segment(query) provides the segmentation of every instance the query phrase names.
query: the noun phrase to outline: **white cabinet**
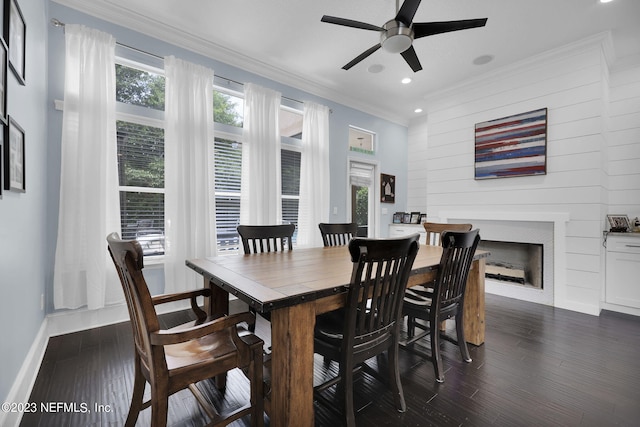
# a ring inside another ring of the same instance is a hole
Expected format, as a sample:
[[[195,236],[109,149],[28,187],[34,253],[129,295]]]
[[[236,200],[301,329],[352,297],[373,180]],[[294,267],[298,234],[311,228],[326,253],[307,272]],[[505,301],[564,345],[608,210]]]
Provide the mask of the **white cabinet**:
[[[640,308],[640,233],[628,234],[630,235],[618,234],[610,234],[607,239],[606,260],[606,270],[605,303],[614,304],[629,307]]]
[[[388,234],[390,238],[397,237],[402,237],[411,235],[416,233],[420,234],[420,244],[426,244],[426,232],[422,224],[389,224],[389,232]]]

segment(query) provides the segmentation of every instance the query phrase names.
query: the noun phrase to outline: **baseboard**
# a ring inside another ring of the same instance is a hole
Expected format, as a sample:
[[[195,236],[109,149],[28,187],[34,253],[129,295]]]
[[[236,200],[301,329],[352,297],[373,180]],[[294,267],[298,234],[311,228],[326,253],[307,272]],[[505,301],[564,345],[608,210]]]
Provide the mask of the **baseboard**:
[[[50,337],[96,328],[129,320],[129,315],[125,304],[119,304],[96,310],[80,309],[53,313],[45,317],[20,370],[6,398],[5,402],[29,402],[31,392],[39,371]],[[22,413],[0,411],[0,427],[18,427],[22,418]],[[189,302],[174,302],[156,306],[158,314],[162,314],[186,309],[190,307]]]
[[[45,317],[20,370],[6,398],[6,402],[24,403],[29,401],[32,389],[36,379],[48,344],[49,336],[47,332],[49,323],[48,318]],[[7,427],[18,427],[22,418],[22,412],[8,412],[0,411],[0,426]]]

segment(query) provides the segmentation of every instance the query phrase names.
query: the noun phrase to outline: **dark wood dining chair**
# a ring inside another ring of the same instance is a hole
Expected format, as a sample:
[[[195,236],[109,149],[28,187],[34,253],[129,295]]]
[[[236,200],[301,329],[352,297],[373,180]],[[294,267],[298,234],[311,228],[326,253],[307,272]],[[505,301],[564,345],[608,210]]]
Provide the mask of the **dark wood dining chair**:
[[[292,240],[295,229],[295,224],[284,224],[282,225],[238,225],[237,230],[241,238],[245,254],[293,250]]]
[[[357,236],[358,228],[357,223],[320,223],[319,226],[323,241],[325,247],[332,246],[343,246],[348,244],[353,237]]]
[[[472,228],[472,224],[441,223],[425,222],[423,226],[426,232],[426,243],[431,245],[440,246],[441,244],[441,236],[442,232],[449,230],[450,231],[462,231],[469,232]]]
[[[353,264],[352,274],[344,308],[317,316],[314,334],[314,352],[323,356],[326,363],[336,360],[339,364],[339,375],[313,388],[317,400],[325,402],[329,408],[335,409],[336,405],[324,396],[324,391],[337,383],[342,391],[343,411],[348,426],[355,426],[353,391],[354,370],[362,369],[374,376],[381,379],[377,371],[369,367],[364,361],[387,351],[389,370],[388,381],[391,386],[397,410],[401,412],[407,410],[400,378],[398,362],[398,350],[403,298],[409,275],[419,247],[419,234],[404,238],[394,239],[379,239],[353,238],[348,246]]]
[[[241,238],[245,255],[268,252],[289,251],[293,250],[293,245],[292,241],[295,228],[295,224],[285,224],[281,225],[241,225],[237,226],[237,230]],[[270,313],[264,313],[260,315],[270,322]],[[255,323],[249,326],[250,332],[255,332]],[[250,313],[257,314],[254,309],[250,308]]]
[[[408,316],[408,338],[405,342],[401,343],[401,347],[433,361],[436,382],[444,382],[444,374],[440,349],[440,338],[447,340],[458,345],[464,362],[472,362],[465,338],[463,317],[464,301],[468,275],[480,237],[478,229],[466,232],[444,231],[441,236],[443,249],[436,280],[428,285],[422,286],[415,286],[407,289],[404,299],[403,313]],[[442,321],[454,317],[456,326],[456,339],[452,338],[443,333],[439,327]],[[428,335],[430,336],[431,355],[415,348],[415,342]],[[414,334],[416,327],[424,330],[419,335]],[[422,324],[418,319],[427,322]]]
[[[131,403],[125,426],[130,427],[134,426],[141,410],[151,406],[151,426],[156,427],[167,426],[168,396],[188,387],[212,421],[211,426],[223,426],[249,414],[252,426],[264,425],[263,376],[262,358],[263,352],[263,340],[237,326],[243,323],[251,324],[255,322],[255,317],[247,312],[211,319],[197,304],[196,297],[212,295],[210,289],[206,288],[179,293],[151,296],[143,275],[143,249],[136,240],[124,241],[115,232],[107,237],[108,249],[117,270],[125,296],[133,330],[135,362],[135,376]],[[250,380],[250,395],[248,404],[221,415],[206,399],[196,383],[225,374],[236,367],[242,369]],[[166,330],[161,330],[155,309],[156,305],[181,300],[189,300],[197,320]],[[150,401],[143,402],[146,383],[150,384]]]

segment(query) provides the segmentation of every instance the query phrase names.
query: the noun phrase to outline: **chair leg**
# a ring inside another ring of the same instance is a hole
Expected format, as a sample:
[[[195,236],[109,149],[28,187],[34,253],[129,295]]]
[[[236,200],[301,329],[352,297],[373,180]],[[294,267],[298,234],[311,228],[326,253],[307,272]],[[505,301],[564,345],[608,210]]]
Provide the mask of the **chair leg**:
[[[134,385],[129,412],[125,423],[125,427],[133,427],[136,423],[138,417],[142,406],[146,381],[141,371],[140,366],[141,361],[139,356],[136,351],[135,360]]]
[[[407,317],[407,333],[409,338],[411,338],[415,336],[415,317],[410,315],[408,316]]]
[[[152,385],[151,396],[152,403],[151,404],[152,413],[151,420],[151,425],[154,427],[166,427],[168,410],[168,395],[166,386]]]
[[[400,373],[398,360],[399,354],[399,345],[397,342],[388,350],[389,356],[389,364],[390,382],[397,410],[400,412],[406,412],[406,404],[403,392],[403,390],[400,378]]]
[[[342,388],[345,414],[347,427],[356,427],[353,396],[353,368],[350,363],[342,363],[340,367],[342,380],[337,386]]]
[[[461,308],[456,315],[455,321],[456,323],[456,331],[458,344],[461,354],[463,360],[468,363],[472,361],[469,352],[465,337],[464,330],[464,325],[462,313]]]
[[[440,383],[444,382],[444,376],[442,370],[442,362],[440,353],[439,336],[440,334],[437,322],[436,323],[433,318],[430,322],[430,335],[432,358],[432,363],[433,363],[436,381]]]

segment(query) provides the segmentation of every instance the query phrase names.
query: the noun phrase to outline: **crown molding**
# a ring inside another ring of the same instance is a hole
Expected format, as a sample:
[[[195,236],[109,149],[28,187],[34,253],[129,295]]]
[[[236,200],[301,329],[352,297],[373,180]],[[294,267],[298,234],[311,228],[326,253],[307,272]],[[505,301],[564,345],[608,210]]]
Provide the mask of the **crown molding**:
[[[100,19],[126,28],[133,29],[140,33],[243,70],[308,93],[387,120],[408,127],[409,119],[390,110],[377,108],[355,98],[346,96],[341,92],[318,83],[309,79],[273,65],[260,61],[227,48],[210,40],[197,37],[179,28],[171,26],[122,6],[111,3],[107,0],[51,0],[54,2]]]
[[[533,67],[542,63],[564,58],[571,54],[575,54],[590,49],[600,47],[606,64],[610,69],[616,60],[611,33],[607,31],[584,38],[572,43],[561,46],[513,63],[492,71],[482,74],[449,87],[427,94],[424,98],[428,104],[433,101],[456,94],[487,83],[505,78],[505,77]]]

